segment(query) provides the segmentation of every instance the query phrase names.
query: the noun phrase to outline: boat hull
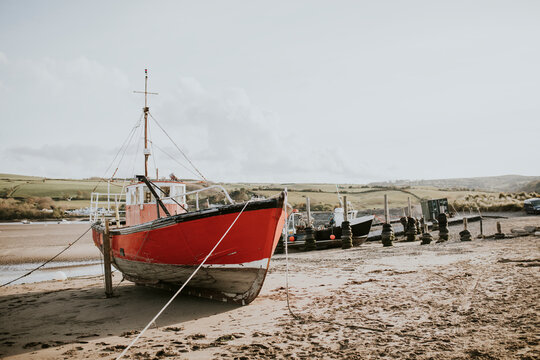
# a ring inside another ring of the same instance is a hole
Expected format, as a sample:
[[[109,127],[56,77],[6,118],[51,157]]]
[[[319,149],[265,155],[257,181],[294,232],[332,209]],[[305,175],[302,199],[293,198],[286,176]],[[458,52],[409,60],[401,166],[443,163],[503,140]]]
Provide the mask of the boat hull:
[[[268,268],[271,256],[278,242],[285,218],[284,203],[286,194],[282,193],[279,197],[250,202],[240,216],[238,217],[245,204],[228,205],[223,207],[176,215],[139,225],[110,230],[110,235],[113,265],[129,280],[140,284],[174,289],[184,284],[218,242],[237,217],[238,219],[219,245],[198,272],[188,283],[186,292],[199,296],[233,302],[244,305],[256,298],[263,284]],[[92,226],[95,245],[102,249],[104,225],[96,223]]]
[[[374,217],[371,215],[353,219],[350,222],[353,238],[359,238],[366,237],[369,233],[371,228],[372,222]],[[335,239],[341,239],[342,231],[341,225],[337,227],[327,228],[319,230],[316,230],[315,235],[317,241],[329,240],[332,233],[335,237]]]

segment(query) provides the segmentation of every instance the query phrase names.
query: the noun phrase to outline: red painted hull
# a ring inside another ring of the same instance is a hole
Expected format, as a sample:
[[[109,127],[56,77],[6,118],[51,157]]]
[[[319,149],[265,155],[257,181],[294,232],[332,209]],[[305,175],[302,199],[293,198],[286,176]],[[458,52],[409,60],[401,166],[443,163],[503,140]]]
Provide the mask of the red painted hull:
[[[205,258],[227,230],[241,211],[244,203],[196,212],[176,215],[147,223],[118,229],[111,229],[110,233],[113,265],[123,273],[127,279],[137,283],[171,287],[182,285],[195,269]],[[284,192],[280,197],[266,200],[256,201],[249,203],[232,228],[188,285],[191,293],[206,297],[218,298],[243,304],[251,302],[258,294],[262,286],[268,267],[270,258],[278,242],[284,222],[285,214],[283,204],[286,196]],[[96,223],[93,227],[93,238],[96,245],[102,250],[103,225]]]

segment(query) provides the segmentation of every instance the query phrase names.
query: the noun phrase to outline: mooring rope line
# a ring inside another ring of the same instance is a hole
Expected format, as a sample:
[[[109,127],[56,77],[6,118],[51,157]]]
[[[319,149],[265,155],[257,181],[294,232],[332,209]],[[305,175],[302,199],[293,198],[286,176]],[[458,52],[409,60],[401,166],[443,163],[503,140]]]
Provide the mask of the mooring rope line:
[[[205,263],[222,241],[232,228],[244,211],[251,200],[248,200],[240,212],[223,235],[208,254],[186,281],[180,288],[153,318],[137,336],[124,350],[116,359],[117,360],[121,359],[127,352],[139,339],[146,331],[156,320],[174,300],[191,280],[200,269]]]
[[[1,285],[0,284],[0,288],[6,286],[31,274],[44,266],[52,261],[68,249],[82,238],[92,227],[91,226],[73,242],[71,243],[61,251],[57,254],[39,266],[23,275],[15,279]]]

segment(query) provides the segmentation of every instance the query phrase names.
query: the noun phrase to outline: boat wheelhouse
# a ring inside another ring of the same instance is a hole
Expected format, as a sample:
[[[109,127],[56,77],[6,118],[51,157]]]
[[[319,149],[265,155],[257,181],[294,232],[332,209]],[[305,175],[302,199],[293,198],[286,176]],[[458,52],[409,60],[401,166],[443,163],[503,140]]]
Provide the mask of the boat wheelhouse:
[[[143,181],[126,186],[125,218],[127,226],[139,224],[155,220],[161,217],[161,214],[166,215],[160,211],[160,207],[156,198],[152,192]],[[155,181],[153,182],[162,194],[159,199],[167,209],[171,215],[175,215],[187,212],[188,206],[186,200],[186,184],[181,182],[161,181]]]

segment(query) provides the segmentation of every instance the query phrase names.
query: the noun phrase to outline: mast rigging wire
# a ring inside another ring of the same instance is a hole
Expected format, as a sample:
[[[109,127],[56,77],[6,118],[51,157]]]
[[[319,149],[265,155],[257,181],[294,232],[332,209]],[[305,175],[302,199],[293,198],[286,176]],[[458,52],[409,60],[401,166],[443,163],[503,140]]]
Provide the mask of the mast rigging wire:
[[[142,118],[142,113],[140,117],[138,120],[135,125],[128,134],[122,145],[109,165],[100,179],[92,191],[92,192],[96,192],[95,191],[99,185],[103,180],[105,176],[108,172],[118,156],[124,146],[128,140],[132,138],[132,133],[140,126]]]
[[[197,177],[199,177],[199,175],[183,164],[156,144],[153,144],[152,140],[151,142],[155,147],[166,155],[172,160],[176,162],[177,164],[181,166],[189,172]]]
[[[164,129],[157,121],[149,111],[148,113],[149,115],[163,132],[175,146],[184,157],[195,170],[201,177],[205,182],[209,182],[208,181],[204,176],[198,169],[191,161],[187,156],[174,141]]]

